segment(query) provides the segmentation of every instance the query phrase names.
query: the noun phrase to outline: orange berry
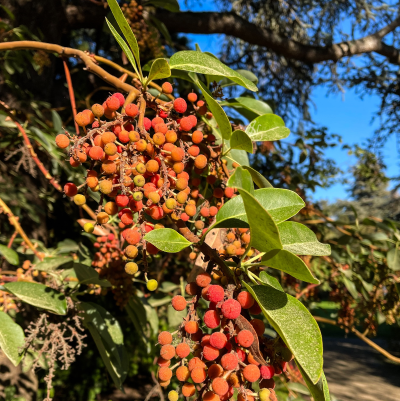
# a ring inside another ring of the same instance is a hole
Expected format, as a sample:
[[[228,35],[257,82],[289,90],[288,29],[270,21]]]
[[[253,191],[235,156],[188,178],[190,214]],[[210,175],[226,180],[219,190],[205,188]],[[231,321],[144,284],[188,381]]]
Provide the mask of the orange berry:
[[[94,146],[90,148],[89,153],[89,157],[93,159],[94,160],[99,160],[103,158],[104,157],[104,153],[103,149],[99,146]]]
[[[157,161],[155,160],[149,160],[146,164],[146,168],[147,172],[152,173],[156,173],[159,169],[159,165]]]
[[[140,134],[138,132],[134,131],[130,131],[128,136],[130,141],[134,142],[138,142],[140,139]]]
[[[165,138],[168,143],[175,143],[177,140],[177,134],[176,132],[172,130],[168,130],[165,134]]]
[[[181,191],[185,190],[188,186],[188,180],[182,177],[177,180],[175,184],[177,190]],[[190,215],[186,210],[185,211],[186,213]],[[196,209],[195,205],[193,205],[195,209]]]
[[[107,195],[111,193],[113,190],[113,185],[111,181],[109,180],[101,180],[99,184],[99,189],[102,193]]]
[[[188,216],[193,217],[196,213],[197,210],[195,205],[191,204],[187,204],[185,208],[185,212]]]
[[[119,109],[120,107],[120,100],[115,96],[110,96],[106,101],[107,108],[111,111],[115,111]]]
[[[178,113],[184,113],[187,109],[187,105],[186,101],[182,98],[178,98],[173,101],[174,108]]]
[[[97,214],[96,219],[98,224],[105,224],[107,223],[109,219],[109,215],[108,214],[104,212],[101,212]]]
[[[181,162],[183,159],[185,154],[183,149],[179,147],[176,147],[172,149],[171,154],[171,159],[175,162]]]
[[[95,116],[98,118],[102,117],[104,114],[104,109],[102,105],[98,104],[96,104],[92,105],[92,108],[91,108],[94,115]]]
[[[207,159],[205,155],[199,154],[195,159],[194,164],[196,168],[200,169],[204,169],[207,165],[208,162]]]
[[[56,136],[55,140],[56,144],[59,148],[64,149],[68,147],[70,143],[70,141],[67,135],[63,134],[60,134]]]
[[[125,112],[128,116],[132,117],[136,117],[138,115],[139,111],[137,105],[130,103],[125,108]]]
[[[172,85],[168,82],[164,82],[162,85],[162,92],[166,94],[172,94],[173,90],[173,89]]]
[[[164,345],[171,344],[173,339],[172,335],[171,333],[167,331],[162,331],[158,336],[158,343],[162,345]]]
[[[190,374],[189,369],[185,366],[180,366],[176,371],[176,376],[179,381],[186,381],[190,378]]]
[[[183,311],[186,307],[187,303],[184,297],[180,295],[177,295],[173,297],[171,303],[173,308],[177,311]]]
[[[192,283],[188,283],[185,288],[185,292],[189,295],[193,295],[192,296],[196,295],[198,288],[197,284],[194,282],[190,282]]]
[[[161,367],[159,370],[158,375],[159,379],[163,381],[167,381],[171,379],[172,375],[172,370],[168,367]]]
[[[116,164],[112,161],[104,161],[101,166],[103,172],[107,175],[113,174],[116,172],[117,168]]]
[[[188,150],[189,155],[193,156],[194,157],[198,156],[200,152],[200,148],[198,146],[194,145],[193,145],[189,147]]]
[[[254,382],[260,379],[260,369],[255,365],[250,364],[245,367],[242,372],[245,379],[250,382]]]
[[[116,138],[115,134],[111,132],[107,131],[101,135],[101,142],[105,145],[109,143],[115,142]]]
[[[192,142],[196,144],[198,144],[202,142],[203,138],[203,133],[200,131],[197,130],[192,133]]]
[[[175,357],[175,347],[169,344],[166,344],[161,347],[160,354],[161,357],[167,360],[169,360]]]
[[[190,321],[186,323],[184,327],[185,331],[189,334],[193,334],[197,332],[199,328],[199,326],[197,322],[195,321]]]
[[[90,116],[82,112],[78,113],[77,113],[75,117],[75,121],[79,126],[84,127],[89,124],[90,124]]]
[[[115,143],[107,143],[104,147],[104,152],[109,156],[114,156],[117,152],[117,145],[116,147]]]
[[[188,100],[192,103],[196,102],[197,98],[197,94],[192,92],[193,93],[189,93],[188,98]]]
[[[147,141],[143,139],[139,139],[141,140],[138,140],[135,144],[136,149],[140,152],[144,152],[146,150],[147,146]]]
[[[187,193],[181,191],[181,192],[178,193],[176,197],[177,202],[181,203],[179,204],[184,204],[186,202],[188,195]]]
[[[186,397],[190,397],[194,395],[196,391],[195,385],[191,383],[187,382],[182,386],[181,392],[182,390],[182,395]]]
[[[203,383],[205,380],[207,376],[205,368],[197,367],[191,371],[191,377],[194,383]]]
[[[210,379],[213,379],[222,375],[224,371],[221,365],[215,363],[211,365],[208,370],[208,375]]]
[[[225,395],[228,391],[229,390],[229,386],[226,380],[222,378],[218,377],[212,380],[212,388],[215,393],[220,396],[221,396]]]
[[[165,143],[166,139],[165,135],[163,133],[159,132],[158,132],[154,134],[153,139],[153,140],[156,145],[161,146]]]
[[[178,162],[173,164],[173,171],[178,174],[182,173],[184,169],[185,166],[184,165],[182,162]],[[178,186],[177,189],[179,189]]]
[[[183,358],[187,357],[190,353],[191,351],[189,345],[186,343],[181,343],[177,345],[176,350],[176,354],[178,357]]]

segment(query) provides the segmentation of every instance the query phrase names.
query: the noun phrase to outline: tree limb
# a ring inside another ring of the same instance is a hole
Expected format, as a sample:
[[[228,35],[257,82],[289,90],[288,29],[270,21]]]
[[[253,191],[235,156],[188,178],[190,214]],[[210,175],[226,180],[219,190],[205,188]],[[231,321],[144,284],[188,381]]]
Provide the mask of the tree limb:
[[[337,61],[345,57],[361,54],[375,52],[388,57],[389,61],[395,64],[400,64],[399,51],[383,43],[381,39],[400,26],[400,16],[380,30],[362,38],[324,46],[315,46],[301,43],[267,29],[262,28],[232,12],[189,12],[173,13],[164,11],[157,13],[157,17],[163,22],[171,33],[223,34],[235,37],[248,43],[267,48],[282,56],[311,64],[319,63],[325,61]]]

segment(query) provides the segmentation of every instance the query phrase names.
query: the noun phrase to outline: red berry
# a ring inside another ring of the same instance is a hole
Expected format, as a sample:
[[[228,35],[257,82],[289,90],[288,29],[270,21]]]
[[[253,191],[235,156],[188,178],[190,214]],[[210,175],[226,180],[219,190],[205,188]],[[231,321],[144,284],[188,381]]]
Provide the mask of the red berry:
[[[216,333],[212,333],[209,340],[210,345],[218,349],[222,349],[226,346],[227,342],[227,338],[224,333],[218,332],[214,332]]]
[[[210,216],[214,217],[218,212],[218,209],[214,206],[213,206],[209,208],[209,212]]]
[[[251,331],[249,330],[242,330],[238,333],[237,337],[238,343],[242,346],[247,348],[251,346],[254,341],[254,337]]]
[[[125,100],[124,96],[120,93],[116,92],[118,93],[114,93],[113,96],[117,98],[118,98],[121,108],[124,104]]]
[[[191,119],[188,117],[184,117],[181,119],[180,126],[181,130],[186,131],[190,131],[192,129],[193,125]]]
[[[187,105],[186,101],[182,98],[177,98],[176,100],[175,98],[173,105],[174,105],[174,109],[179,113],[184,113],[187,109]]]
[[[204,315],[204,319],[203,317],[204,322],[207,327],[212,329],[218,327],[220,323],[220,320],[219,315],[216,310],[208,310]]]
[[[125,111],[126,114],[131,117],[136,117],[138,115],[139,111],[137,105],[136,105],[132,103],[126,106]]]
[[[78,190],[75,184],[71,183],[67,183],[64,187],[64,192],[68,197],[72,197],[76,195],[78,191]]]
[[[243,370],[243,374],[244,378],[250,382],[254,382],[260,379],[260,369],[255,365],[249,364],[251,365],[247,365]]]
[[[224,370],[233,370],[237,368],[238,364],[238,358],[235,354],[231,353],[230,353],[223,355],[221,359],[221,366],[222,366]]]
[[[236,319],[240,314],[241,310],[241,306],[239,302],[233,299],[229,299],[223,303],[221,307],[221,311],[224,316],[225,317],[229,319]]]
[[[270,379],[274,376],[275,372],[275,370],[273,366],[261,366],[260,370],[261,376],[264,379]]]
[[[116,111],[117,110],[121,107],[119,98],[113,95],[114,96],[110,96],[106,101],[107,108],[112,111]]]
[[[252,319],[250,322],[251,326],[252,325],[258,336],[262,336],[264,333],[265,329],[265,325],[263,321],[259,319]]]
[[[228,391],[229,390],[229,386],[226,380],[220,377],[216,377],[212,382],[212,388],[215,393],[220,396],[221,396],[225,395]]]
[[[203,287],[203,288],[207,286],[211,283],[211,275],[206,272],[201,272],[203,273],[198,274],[196,278],[196,283],[199,287]]]
[[[129,200],[128,196],[124,195],[117,195],[115,198],[115,200],[116,204],[120,207],[126,207],[128,205],[129,201]]]
[[[216,348],[210,345],[205,345],[203,348],[203,356],[207,361],[211,361],[217,359],[220,353],[219,349]]]
[[[224,290],[221,286],[217,285],[211,285],[208,289],[208,294],[209,301],[214,302],[219,302],[223,300],[224,296]]]
[[[237,300],[240,304],[243,309],[248,309],[252,307],[255,301],[253,296],[248,292],[247,291],[244,291],[240,292],[237,298]]]
[[[257,302],[254,302],[253,306],[249,308],[249,310],[250,314],[254,315],[258,315],[261,314],[262,311],[260,307]]]

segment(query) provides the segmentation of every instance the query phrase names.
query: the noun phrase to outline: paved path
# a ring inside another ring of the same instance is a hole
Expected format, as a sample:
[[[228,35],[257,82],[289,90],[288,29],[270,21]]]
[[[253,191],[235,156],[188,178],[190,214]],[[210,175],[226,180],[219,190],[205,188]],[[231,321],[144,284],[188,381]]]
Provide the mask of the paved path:
[[[331,394],[335,396],[341,401],[400,401],[400,365],[392,363],[362,341],[357,339],[331,338],[324,337],[324,369],[328,382]],[[385,342],[378,342],[381,347],[386,348]]]

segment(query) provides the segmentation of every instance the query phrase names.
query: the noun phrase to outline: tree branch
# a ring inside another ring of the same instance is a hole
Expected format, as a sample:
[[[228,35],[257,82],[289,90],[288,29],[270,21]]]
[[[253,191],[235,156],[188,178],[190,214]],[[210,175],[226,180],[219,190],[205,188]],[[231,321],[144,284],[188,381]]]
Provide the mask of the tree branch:
[[[345,57],[367,53],[376,52],[385,56],[394,64],[400,64],[398,51],[382,42],[382,38],[400,26],[400,17],[397,17],[394,21],[375,33],[359,39],[323,46],[315,46],[301,43],[264,28],[258,26],[231,12],[220,13],[216,12],[188,12],[174,13],[163,10],[156,15],[166,26],[171,33],[223,34],[232,36],[251,44],[267,48],[282,56],[311,64],[319,63],[325,61],[337,61]]]

